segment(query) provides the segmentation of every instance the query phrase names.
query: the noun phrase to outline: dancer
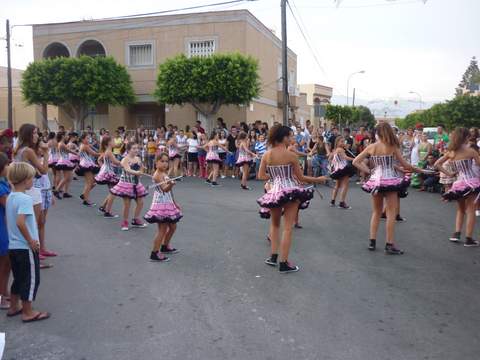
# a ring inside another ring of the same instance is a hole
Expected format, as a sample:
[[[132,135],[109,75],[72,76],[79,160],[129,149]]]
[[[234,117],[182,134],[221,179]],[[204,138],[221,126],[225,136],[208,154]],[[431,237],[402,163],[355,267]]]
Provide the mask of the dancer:
[[[53,185],[52,190],[54,190],[55,191],[58,184],[60,180],[57,175],[57,170],[56,172],[55,166],[59,158],[58,153],[58,144],[56,140],[56,135],[53,131],[48,134],[47,143],[49,155],[49,160],[48,167],[52,169],[53,179]]]
[[[177,141],[176,137],[173,132],[169,132],[168,135],[167,145],[168,149],[168,155],[170,160],[169,171],[169,176],[171,176],[175,177],[179,175],[179,169],[181,157],[177,143]]]
[[[241,185],[242,190],[251,190],[247,185],[248,177],[250,172],[250,168],[253,162],[253,160],[257,155],[249,150],[249,145],[246,133],[242,132],[238,137],[238,141],[237,142],[239,155],[235,165],[240,168],[242,172]]]
[[[264,263],[275,267],[279,256],[279,272],[284,273],[295,272],[299,270],[298,266],[292,265],[288,260],[292,237],[292,230],[300,203],[305,203],[313,198],[313,188],[302,188],[299,183],[320,183],[326,181],[325,177],[314,178],[303,175],[297,156],[287,149],[293,135],[291,129],[286,126],[277,125],[272,127],[269,133],[268,141],[272,148],[265,153],[260,164],[258,179],[263,180],[270,180],[272,184],[268,192],[257,200],[260,207],[270,209],[271,221],[269,236],[271,240],[271,255]],[[282,216],[284,220],[283,237],[279,242],[279,234]]]
[[[204,133],[199,133],[198,136],[199,144],[198,149],[198,153],[197,158],[198,156],[199,176],[203,179],[209,180],[208,179],[207,168],[206,157],[207,153],[205,149],[206,143],[207,145],[206,137]]]
[[[78,155],[68,147],[65,141],[65,133],[59,132],[56,137],[56,139],[58,146],[58,152],[59,158],[55,166],[55,169],[62,174],[61,179],[58,185],[53,193],[58,199],[62,199],[62,193],[64,198],[70,198],[73,196],[69,192],[69,187],[73,177],[73,170],[77,165],[71,161],[69,155]]]
[[[98,174],[99,168],[94,159],[100,155],[92,149],[89,143],[89,137],[88,133],[83,133],[80,138],[81,145],[80,146],[80,154],[79,152],[80,160],[79,165],[76,171],[77,175],[86,177],[85,178],[83,193],[79,196],[83,201],[83,205],[88,207],[92,207],[97,205],[89,201],[89,196],[91,191],[95,185],[95,181],[94,177],[97,172]]]
[[[157,223],[158,227],[158,231],[153,242],[153,248],[149,260],[162,262],[170,259],[163,254],[173,254],[178,253],[178,250],[170,246],[170,242],[176,230],[176,223],[183,217],[180,206],[174,201],[172,190],[176,181],[171,181],[167,174],[169,165],[169,154],[163,153],[156,157],[155,161],[156,165],[156,170],[152,179],[156,185],[151,206],[148,212],[145,214],[144,219],[149,223]]]
[[[8,158],[5,153],[0,153],[0,309],[8,309],[10,306],[8,287],[11,268],[8,253],[8,244],[9,244],[6,220],[5,215],[5,209],[8,196],[10,192],[10,185],[7,180]]]
[[[353,164],[357,168],[367,174],[371,174],[370,179],[363,184],[362,189],[372,195],[372,213],[370,225],[370,243],[368,247],[370,251],[376,250],[376,239],[380,218],[382,214],[384,199],[386,203],[386,238],[385,253],[392,255],[402,255],[404,252],[396,247],[394,239],[395,220],[397,213],[399,197],[398,192],[405,192],[411,182],[409,176],[401,176],[395,168],[395,159],[407,171],[421,172],[421,170],[410,165],[401,155],[399,141],[388,123],[380,123],[377,127],[377,140],[374,144],[369,145],[354,159]],[[370,170],[365,164],[363,160],[369,157],[374,169]]]
[[[343,136],[338,136],[335,141],[335,149],[329,154],[330,166],[330,177],[335,180],[335,186],[332,192],[332,196],[330,206],[335,207],[336,198],[339,191],[340,193],[340,202],[338,207],[342,209],[352,209],[345,202],[348,191],[350,178],[355,174],[355,169],[349,162],[354,160],[354,158],[347,155],[345,149],[346,144]]]
[[[220,159],[218,151],[219,147],[225,149],[223,150],[228,151],[224,146],[219,144],[218,139],[218,135],[216,131],[212,131],[209,141],[204,147],[204,149],[207,150],[206,162],[211,166],[210,173],[205,181],[213,186],[218,186],[217,180],[219,173],[219,167],[223,160]]]
[[[140,216],[143,206],[143,197],[147,196],[148,193],[143,185],[139,180],[139,178],[143,173],[143,167],[142,162],[138,155],[139,151],[139,145],[132,143],[128,143],[126,146],[127,155],[121,161],[122,170],[119,182],[109,190],[112,194],[123,198],[123,216],[121,226],[121,231],[129,231],[129,226],[128,222],[129,218],[131,199],[135,200],[136,204],[133,218],[131,222],[132,227],[139,228],[143,228],[147,226],[145,223],[140,220]]]
[[[101,165],[99,173],[95,177],[96,183],[100,185],[108,185],[109,190],[118,183],[119,179],[114,168],[122,165],[116,158],[113,153],[114,140],[106,134],[102,139],[101,143],[99,161]],[[103,214],[104,218],[110,219],[119,217],[116,215],[112,214],[112,207],[115,198],[113,194],[109,191],[106,197],[99,208],[99,212]]]
[[[69,140],[67,146],[68,149],[70,150],[69,155],[69,160],[77,166],[75,167],[77,167],[80,161],[79,153],[78,140],[78,134],[72,131],[69,135]],[[72,179],[74,180],[78,180],[76,176],[72,172]]]
[[[475,216],[476,200],[480,191],[480,179],[474,168],[474,164],[480,166],[480,157],[477,151],[471,148],[468,143],[470,134],[467,128],[456,128],[450,140],[447,152],[434,164],[438,169],[449,177],[453,177],[455,174],[449,171],[443,166],[445,162],[450,161],[451,166],[457,174],[457,178],[448,191],[442,195],[445,200],[457,200],[457,206],[455,230],[454,234],[450,237],[450,241],[455,242],[459,242],[461,237],[461,230],[466,216],[466,236],[464,246],[469,247],[479,246],[479,242],[472,239],[476,219]]]

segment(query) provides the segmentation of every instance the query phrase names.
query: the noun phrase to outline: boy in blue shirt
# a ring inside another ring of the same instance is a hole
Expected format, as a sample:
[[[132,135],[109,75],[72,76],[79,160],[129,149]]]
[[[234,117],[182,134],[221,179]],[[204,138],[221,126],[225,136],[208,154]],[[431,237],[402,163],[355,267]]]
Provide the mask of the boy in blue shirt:
[[[9,239],[9,255],[13,277],[13,282],[11,288],[10,309],[6,316],[15,316],[21,314],[23,322],[30,322],[48,319],[51,314],[33,310],[32,303],[35,299],[40,281],[39,254],[39,241],[38,230],[33,207],[33,199],[24,192],[33,186],[33,179],[36,173],[35,169],[30,164],[23,162],[18,162],[10,165],[8,171],[8,180],[13,185],[13,190],[8,197],[6,205],[6,216]],[[21,299],[22,305],[18,304]]]
[[[8,195],[10,192],[10,187],[6,177],[7,169],[9,160],[5,153],[0,152],[0,298],[0,309],[6,309],[10,308],[8,286],[10,271],[10,262],[8,254],[8,235],[5,216],[5,208]]]

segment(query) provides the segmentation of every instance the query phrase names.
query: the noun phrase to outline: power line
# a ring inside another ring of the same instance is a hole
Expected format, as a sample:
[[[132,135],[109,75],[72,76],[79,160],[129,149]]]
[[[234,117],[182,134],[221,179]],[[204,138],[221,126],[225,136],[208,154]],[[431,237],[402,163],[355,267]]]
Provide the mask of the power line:
[[[311,53],[311,54],[315,61],[317,65],[327,79],[328,79],[328,75],[327,75],[325,70],[321,64],[315,51],[308,38],[307,37],[306,32],[306,27],[304,31],[293,10],[291,6],[289,1],[287,1],[287,4],[292,15],[302,36],[306,43]],[[300,14],[299,12],[299,16],[300,18]],[[296,8],[295,4],[294,5]]]
[[[422,2],[424,5],[429,0],[418,0],[396,1],[389,1],[382,3],[376,3],[361,5],[340,6],[340,3],[344,0],[340,1],[337,0],[337,5],[331,6],[303,6],[303,8],[324,9],[350,9],[365,8],[369,8],[389,6],[396,6],[400,5],[418,3]]]

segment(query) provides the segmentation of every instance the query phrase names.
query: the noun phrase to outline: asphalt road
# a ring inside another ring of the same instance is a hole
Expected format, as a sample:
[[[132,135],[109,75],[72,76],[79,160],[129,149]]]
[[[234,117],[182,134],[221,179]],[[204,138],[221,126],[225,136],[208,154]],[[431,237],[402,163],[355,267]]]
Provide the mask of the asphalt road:
[[[237,181],[226,179],[219,188],[210,188],[198,180],[189,179],[176,186],[176,198],[183,207],[185,217],[179,224],[173,245],[182,250],[168,263],[147,262],[155,227],[120,232],[118,220],[104,220],[95,210],[83,207],[78,199],[62,200],[52,209],[47,230],[49,247],[62,255],[52,260],[55,268],[43,270],[36,308],[52,312],[52,318],[40,323],[22,324],[19,318],[10,319],[0,316],[0,332],[6,332],[6,360],[52,360],[63,359],[86,360],[201,359],[216,360],[233,359],[412,360],[480,360],[480,315],[478,302],[480,293],[480,249],[450,244],[447,238],[453,230],[454,204],[443,204],[437,195],[414,192],[402,203],[402,214],[408,221],[397,226],[397,244],[407,252],[404,256],[394,257],[366,251],[371,198],[357,187],[352,188],[349,201],[354,210],[331,209],[328,205],[328,188],[322,188],[325,199],[314,198],[309,209],[300,213],[304,229],[295,230],[291,260],[302,267],[299,273],[284,275],[262,263],[269,251],[265,236],[269,224],[258,217],[255,199],[262,193],[261,184],[252,182],[253,192],[241,191]],[[98,186],[93,193],[93,199],[99,203],[107,189]],[[74,182],[74,193],[79,193],[81,182]],[[383,224],[378,239],[381,245],[384,240]],[[120,211],[120,202],[116,201],[115,210]]]

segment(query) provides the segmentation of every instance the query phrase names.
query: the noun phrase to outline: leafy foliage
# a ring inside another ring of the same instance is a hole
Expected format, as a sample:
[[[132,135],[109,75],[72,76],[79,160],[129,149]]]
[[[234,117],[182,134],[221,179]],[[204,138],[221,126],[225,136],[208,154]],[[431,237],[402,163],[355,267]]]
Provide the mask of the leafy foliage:
[[[326,110],[325,117],[336,125],[346,125],[356,127],[364,126],[367,127],[373,127],[375,124],[375,119],[369,108],[362,106],[353,107],[349,106],[335,105],[330,105],[330,104],[326,106]]]
[[[78,58],[69,58],[61,57],[38,61],[30,64],[23,74],[21,85],[24,98],[28,104],[49,104],[63,107],[74,121],[75,128],[79,127],[88,114],[88,109],[100,104],[117,105],[127,106],[135,101],[134,92],[129,74],[125,68],[110,57],[93,57],[83,56]]]
[[[216,114],[222,105],[244,105],[260,95],[260,82],[258,72],[258,61],[250,57],[235,53],[233,54],[217,54],[207,57],[194,57],[188,58],[182,55],[169,59],[160,65],[157,81],[157,85],[154,95],[159,102],[164,104],[179,105],[190,103],[200,112],[207,117]]]
[[[458,86],[456,91],[456,95],[462,95],[462,89],[470,89],[474,86],[480,83],[480,70],[475,55],[471,60],[469,65],[462,77],[462,79]]]

